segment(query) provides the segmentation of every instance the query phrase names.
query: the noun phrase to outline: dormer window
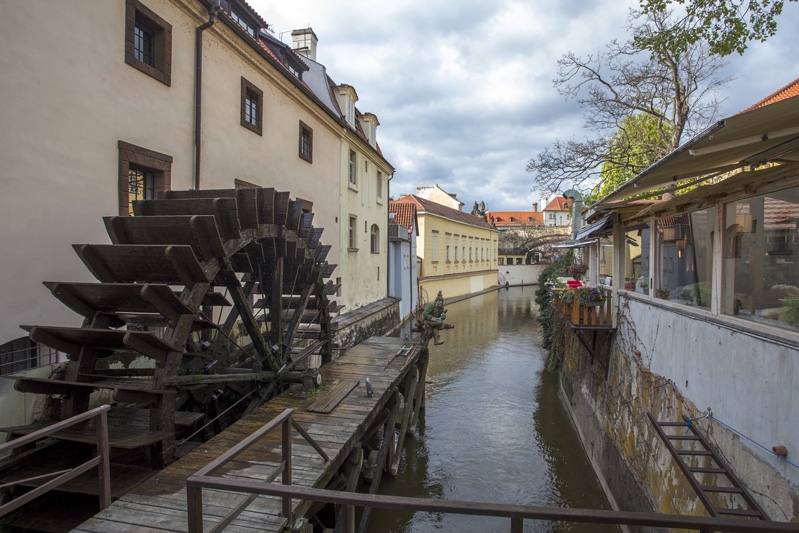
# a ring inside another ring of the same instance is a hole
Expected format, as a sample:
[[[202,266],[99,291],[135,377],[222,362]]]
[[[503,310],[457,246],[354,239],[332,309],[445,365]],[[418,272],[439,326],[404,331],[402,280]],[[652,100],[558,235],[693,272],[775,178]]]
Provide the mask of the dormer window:
[[[248,33],[254,38],[256,38],[256,30],[253,24],[251,23],[240,14],[235,11],[231,11],[230,15],[232,19],[240,25]]]
[[[351,98],[347,98],[347,121],[352,124],[354,124],[354,103]]]
[[[289,64],[288,66],[287,64],[288,69],[295,77],[299,79],[300,78],[300,74],[298,70],[293,66]]]

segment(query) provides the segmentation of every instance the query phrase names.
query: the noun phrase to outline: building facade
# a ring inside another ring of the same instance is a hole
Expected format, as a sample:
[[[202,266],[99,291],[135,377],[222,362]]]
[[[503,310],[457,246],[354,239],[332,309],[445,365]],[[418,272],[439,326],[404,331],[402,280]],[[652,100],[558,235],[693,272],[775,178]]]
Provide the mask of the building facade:
[[[369,136],[341,110],[323,66],[295,52],[268,33],[268,25],[245,1],[223,0],[218,11],[206,0],[116,0],[80,5],[34,0],[13,6],[0,20],[0,36],[8,53],[1,55],[0,152],[3,192],[0,207],[7,230],[0,238],[9,269],[16,273],[0,282],[4,297],[0,315],[0,345],[23,336],[18,324],[76,325],[74,313],[53,301],[42,280],[92,281],[71,247],[74,242],[108,243],[101,217],[128,214],[131,200],[155,197],[165,189],[210,189],[262,186],[289,192],[315,214],[314,226],[326,229],[321,241],[334,244],[326,260],[338,266],[344,288],[337,301],[347,309],[387,296],[387,285],[383,271],[388,267],[385,247],[369,250],[372,225],[382,241],[387,234],[387,201],[378,202],[378,191],[387,192],[387,179],[393,171],[376,144],[377,117],[357,114],[369,125]],[[351,189],[341,186],[348,170],[346,157],[355,150],[372,200],[366,201],[366,184],[350,202]],[[346,215],[355,212],[359,220],[358,247],[366,253],[343,252],[338,240],[349,231]],[[55,37],[69,26],[71,46],[81,50],[81,61],[66,61]],[[346,279],[358,279],[348,290]]]
[[[401,299],[400,306],[402,321],[406,320],[417,310],[418,302],[417,241],[419,230],[415,204],[390,201],[389,238],[389,273],[390,277],[389,296]]]
[[[721,121],[592,206],[592,223],[578,237],[589,246],[593,283],[601,283],[600,244],[609,236],[612,240],[613,331],[591,356],[568,329],[557,343],[566,348],[561,376],[567,400],[586,446],[590,443],[597,465],[620,509],[703,515],[705,509],[646,416],[662,422],[681,422],[687,416],[727,461],[769,518],[779,521],[799,521],[799,469],[784,451],[799,440],[799,430],[790,409],[799,386],[799,211],[799,79],[752,108]],[[669,199],[643,201],[629,199],[684,180],[707,175],[717,176]],[[738,495],[721,493],[713,505],[746,509]]]
[[[490,290],[497,286],[498,231],[481,218],[415,195],[407,195],[398,199],[396,203],[410,203],[415,205],[419,223],[419,233],[418,248],[420,299],[427,301],[432,300],[440,289],[446,298],[453,298]]]

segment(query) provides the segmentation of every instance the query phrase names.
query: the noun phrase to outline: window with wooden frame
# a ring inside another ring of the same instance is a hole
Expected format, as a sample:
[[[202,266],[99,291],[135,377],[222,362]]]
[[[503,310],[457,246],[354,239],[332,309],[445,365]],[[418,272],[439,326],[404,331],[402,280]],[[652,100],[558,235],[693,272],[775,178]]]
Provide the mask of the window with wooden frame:
[[[377,203],[382,204],[383,200],[383,184],[382,186],[383,178],[383,173],[378,170],[376,178],[376,199]]]
[[[380,234],[378,225],[373,224],[371,228],[370,241],[370,249],[371,253],[376,254],[380,253]]]
[[[122,141],[118,141],[119,163],[118,187],[119,193],[119,216],[133,216],[133,202],[137,200],[156,199],[159,192],[171,189],[171,166],[173,157]]]
[[[357,216],[349,216],[348,237],[348,249],[351,251],[357,251]]]
[[[171,87],[172,37],[172,26],[162,18],[138,0],[126,0],[125,49],[125,62],[129,65],[163,83]]]
[[[357,179],[356,174],[357,170],[356,163],[356,153],[352,150],[350,150],[349,155],[349,183],[353,185],[357,185]]]
[[[299,157],[312,164],[313,146],[313,130],[308,125],[301,121],[299,123]]]
[[[241,79],[241,125],[259,135],[262,135],[263,107],[263,91],[247,80],[243,76]]]

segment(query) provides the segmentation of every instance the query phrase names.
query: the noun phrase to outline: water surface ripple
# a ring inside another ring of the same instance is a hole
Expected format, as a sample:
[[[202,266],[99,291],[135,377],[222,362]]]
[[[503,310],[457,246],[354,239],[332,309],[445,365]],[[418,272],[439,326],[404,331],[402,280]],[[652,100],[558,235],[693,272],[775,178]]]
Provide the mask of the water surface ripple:
[[[384,476],[379,493],[415,497],[562,507],[605,509],[609,507],[557,394],[557,375],[545,370],[545,355],[540,346],[540,328],[535,319],[534,288],[504,289],[447,306],[447,321],[455,325],[455,329],[442,332],[443,346],[432,346],[428,376],[426,409],[414,436],[407,438],[399,473],[396,479]],[[423,513],[374,511],[368,531],[375,533],[444,531],[463,532],[509,532],[509,519]],[[618,531],[615,527],[525,521],[525,532],[585,532]]]

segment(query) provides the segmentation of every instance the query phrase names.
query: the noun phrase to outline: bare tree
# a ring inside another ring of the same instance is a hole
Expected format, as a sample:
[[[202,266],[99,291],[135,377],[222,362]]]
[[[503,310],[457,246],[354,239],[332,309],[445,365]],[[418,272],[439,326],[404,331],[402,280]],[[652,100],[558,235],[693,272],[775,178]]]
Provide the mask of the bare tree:
[[[553,145],[529,160],[526,170],[534,175],[534,189],[544,192],[555,192],[568,187],[586,190],[596,182],[602,163],[611,162],[617,166],[640,165],[640,161],[631,162],[624,157],[625,150],[611,150],[611,136],[625,127],[625,118],[644,113],[656,119],[659,134],[663,141],[662,152],[653,152],[653,157],[658,158],[678,147],[684,134],[692,135],[707,126],[716,117],[719,103],[717,91],[731,80],[720,76],[725,62],[718,56],[710,54],[706,43],[699,41],[672,51],[661,47],[648,48],[637,43],[650,42],[642,38],[664,31],[671,23],[668,13],[655,12],[644,15],[631,13],[633,38],[623,43],[614,40],[606,46],[604,52],[582,58],[570,52],[558,62],[559,70],[554,85],[567,99],[575,98],[584,110],[585,128],[594,135],[583,140],[555,141]],[[622,135],[621,138],[634,139],[635,135]],[[636,174],[643,168],[631,168]]]

